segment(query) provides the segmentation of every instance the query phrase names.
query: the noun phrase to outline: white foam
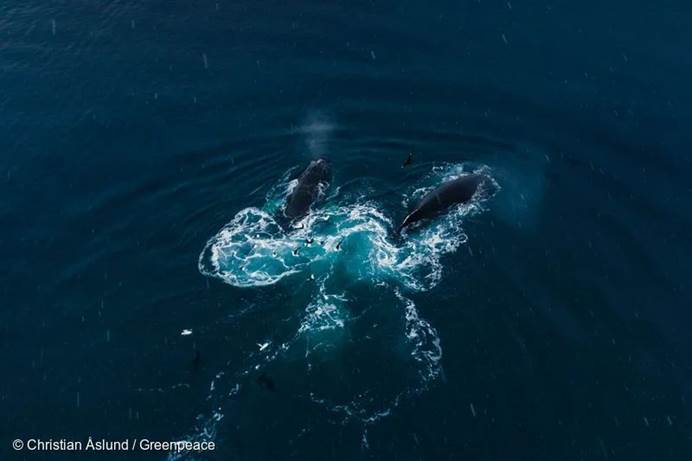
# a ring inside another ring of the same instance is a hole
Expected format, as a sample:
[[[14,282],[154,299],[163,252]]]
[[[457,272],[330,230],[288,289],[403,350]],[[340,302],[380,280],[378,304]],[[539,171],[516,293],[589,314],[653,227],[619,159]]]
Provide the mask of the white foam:
[[[500,188],[492,179],[490,168],[482,166],[474,168],[464,164],[436,166],[429,175],[403,195],[402,202],[408,205],[440,183],[468,173],[481,173],[491,178],[490,186],[480,191],[469,203],[456,206],[443,216],[408,230],[400,242],[392,238],[394,225],[376,202],[348,199],[334,192],[324,204],[296,223],[286,232],[273,217],[296,182],[289,181],[290,171],[267,193],[267,202],[263,208],[245,208],[207,242],[199,258],[199,272],[238,287],[270,286],[292,277],[312,278],[315,290],[303,312],[296,333],[287,339],[274,338],[279,345],[275,347],[268,341],[258,343],[259,350],[248,355],[248,362],[235,374],[234,379],[246,378],[250,373],[287,354],[297,345],[306,345],[305,361],[310,369],[310,344],[334,346],[353,318],[350,312],[348,293],[330,278],[338,271],[342,285],[344,275],[349,282],[362,282],[393,292],[403,315],[402,343],[409,348],[413,377],[397,392],[388,396],[374,396],[365,391],[338,403],[311,392],[310,400],[346,420],[359,420],[365,428],[388,416],[404,399],[422,392],[441,375],[442,343],[435,328],[423,318],[407,292],[419,292],[433,289],[443,277],[443,257],[454,252],[469,239],[463,229],[464,219],[484,210],[486,200]],[[201,422],[200,432],[193,439],[214,439],[220,412],[216,410]],[[211,391],[209,399],[215,400],[238,394],[238,382],[230,392]]]
[[[326,294],[324,284],[321,284],[320,292],[309,304],[305,310],[305,316],[299,328],[298,333],[303,334],[322,331],[341,329],[345,327],[346,313],[343,305],[347,300],[344,294]]]
[[[442,275],[441,257],[454,251],[468,239],[460,225],[464,217],[481,209],[476,203],[459,206],[442,218],[412,232],[398,247],[391,238],[392,222],[372,203],[333,205],[315,211],[296,224],[287,234],[270,214],[257,208],[248,208],[239,212],[230,223],[209,240],[199,259],[199,270],[206,275],[219,278],[234,286],[247,287],[272,285],[289,276],[308,271],[317,266],[332,266],[341,262],[355,278],[375,283],[393,279],[403,283],[408,289],[425,290],[435,287]]]
[[[405,333],[406,337],[413,347],[411,355],[422,366],[419,370],[422,385],[424,386],[438,377],[441,371],[440,361],[442,356],[442,348],[440,344],[440,339],[435,328],[426,320],[420,316],[414,302],[411,299],[404,297],[398,289],[394,291],[396,295],[404,304],[405,308]]]

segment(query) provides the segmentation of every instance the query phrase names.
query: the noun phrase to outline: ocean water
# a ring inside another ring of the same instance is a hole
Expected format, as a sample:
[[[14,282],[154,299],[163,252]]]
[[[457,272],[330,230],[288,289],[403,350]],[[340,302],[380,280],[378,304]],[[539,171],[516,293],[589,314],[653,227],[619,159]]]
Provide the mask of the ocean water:
[[[453,2],[238,2],[207,0],[49,2],[5,0],[0,6],[0,314],[0,459],[323,460],[498,460],[692,460],[692,180],[692,54],[692,4],[678,0],[612,2],[462,0]],[[216,450],[202,453],[82,453],[13,451],[14,438],[85,440],[89,437],[111,440],[133,439],[215,441]],[[417,198],[441,182],[475,171],[492,179],[472,201],[397,237],[393,231]],[[334,176],[310,215],[284,230],[274,218],[303,167],[319,155],[330,159]],[[415,154],[411,167],[400,167],[408,152]]]

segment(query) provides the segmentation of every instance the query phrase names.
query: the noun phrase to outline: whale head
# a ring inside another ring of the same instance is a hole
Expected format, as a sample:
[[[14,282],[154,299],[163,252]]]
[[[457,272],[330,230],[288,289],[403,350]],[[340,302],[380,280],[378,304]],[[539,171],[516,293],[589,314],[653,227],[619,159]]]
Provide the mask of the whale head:
[[[304,173],[312,181],[319,182],[330,181],[331,177],[331,167],[329,162],[325,157],[320,157],[310,162]]]

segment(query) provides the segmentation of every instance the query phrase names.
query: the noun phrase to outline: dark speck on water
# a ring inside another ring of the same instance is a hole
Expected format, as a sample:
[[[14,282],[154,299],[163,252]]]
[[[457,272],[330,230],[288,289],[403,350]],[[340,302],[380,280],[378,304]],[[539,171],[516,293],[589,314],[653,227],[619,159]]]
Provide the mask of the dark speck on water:
[[[401,168],[409,166],[413,163],[413,153],[409,153],[404,161]]]
[[[275,391],[275,384],[274,380],[270,376],[263,372],[257,377],[256,382],[263,388],[269,391]]]
[[[87,1],[3,0],[0,4],[0,270],[0,460],[96,460],[90,453],[15,453],[8,439],[129,439],[215,441],[214,452],[132,454],[131,459],[191,460],[553,460],[692,461],[692,36],[690,0],[403,1],[91,0]],[[469,173],[489,178],[468,203],[451,205],[395,235],[397,227],[420,199],[442,183]],[[279,219],[302,171],[321,156],[329,157],[330,180],[320,183],[307,215]]]

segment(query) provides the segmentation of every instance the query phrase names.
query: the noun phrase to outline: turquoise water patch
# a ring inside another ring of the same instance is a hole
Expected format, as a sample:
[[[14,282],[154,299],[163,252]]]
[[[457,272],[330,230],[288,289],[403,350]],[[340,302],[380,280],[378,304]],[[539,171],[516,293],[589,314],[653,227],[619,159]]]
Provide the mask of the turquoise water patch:
[[[242,210],[207,243],[199,258],[199,272],[237,287],[247,289],[292,282],[308,301],[301,312],[294,312],[286,321],[296,326],[276,334],[272,341],[258,344],[259,350],[248,362],[247,368],[227,384],[230,389],[236,389],[243,377],[260,370],[273,369],[282,375],[292,375],[285,367],[305,366],[304,378],[323,383],[319,388],[312,388],[307,381],[296,388],[311,388],[303,398],[330,414],[336,423],[361,422],[364,441],[367,445],[367,428],[392,412],[404,399],[422,392],[441,375],[442,342],[435,328],[420,314],[410,294],[428,291],[437,285],[443,276],[443,258],[456,250],[469,239],[463,229],[464,219],[484,211],[488,200],[500,189],[487,165],[445,164],[433,167],[429,173],[401,192],[400,204],[408,209],[423,195],[441,183],[471,173],[487,175],[491,180],[467,203],[454,207],[435,219],[414,225],[399,237],[394,232],[396,225],[383,204],[370,198],[372,187],[363,187],[363,194],[334,187],[306,217],[284,228],[277,219],[286,196],[296,184],[288,178],[296,171],[291,169],[268,191],[263,208],[250,207]],[[215,427],[216,413],[206,421],[208,426]],[[373,368],[372,363],[387,363],[387,368]],[[344,380],[351,384],[346,388],[338,384]]]
[[[230,223],[209,240],[199,259],[199,272],[238,287],[247,287],[271,285],[289,276],[302,273],[315,278],[323,277],[339,266],[354,279],[376,283],[390,281],[407,288],[419,291],[430,289],[438,283],[442,274],[441,257],[456,250],[467,239],[462,226],[464,217],[483,211],[483,204],[498,188],[496,183],[478,193],[471,202],[454,207],[445,215],[421,225],[414,226],[402,240],[393,236],[394,223],[375,201],[342,201],[338,195],[286,230],[277,221],[275,216],[278,211],[276,191],[288,193],[292,182],[287,182],[284,187],[274,187],[269,195],[265,209],[247,208],[239,212]],[[487,167],[471,168],[462,164],[436,167],[421,183],[414,186],[401,200],[406,206],[441,183],[467,173],[490,174]]]

